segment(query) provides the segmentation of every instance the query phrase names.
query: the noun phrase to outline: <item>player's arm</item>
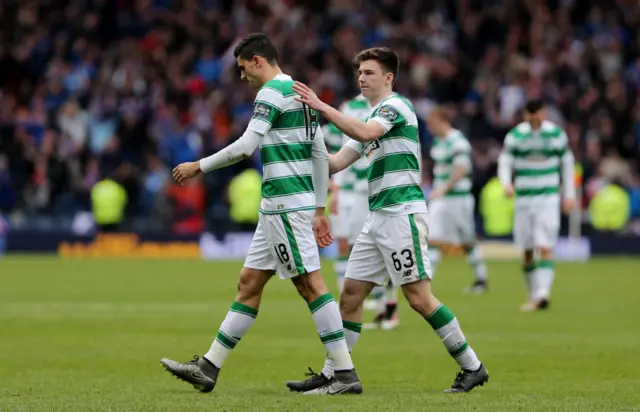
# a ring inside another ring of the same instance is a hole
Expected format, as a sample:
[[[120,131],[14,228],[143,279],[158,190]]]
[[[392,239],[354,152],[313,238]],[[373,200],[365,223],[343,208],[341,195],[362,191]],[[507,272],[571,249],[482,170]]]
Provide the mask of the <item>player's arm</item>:
[[[244,134],[232,144],[212,155],[195,162],[186,162],[179,165],[173,169],[173,177],[176,182],[180,184],[202,173],[225,167],[238,162],[243,159],[251,156],[257,148],[262,135],[252,130],[246,130]]]
[[[357,118],[346,115],[338,110],[326,104],[324,109],[319,111],[327,120],[331,122],[339,129],[348,136],[358,142],[364,143],[373,141],[384,135],[387,131],[380,123],[371,119],[365,123]]]
[[[252,117],[245,132],[240,138],[230,145],[216,153],[197,162],[189,162],[178,165],[173,171],[173,177],[180,185],[186,180],[194,177],[203,172],[207,172],[234,164],[252,155],[259,146],[260,138],[266,134],[270,129],[272,125],[281,113],[282,101],[283,97],[267,89],[263,89],[258,94],[254,103],[254,109]]]
[[[312,175],[316,199],[317,213],[324,215],[324,210],[326,206],[327,194],[329,187],[329,169],[328,154],[321,130],[318,130],[318,132],[313,140],[312,153]]]
[[[508,134],[505,138],[502,151],[501,152],[498,159],[498,177],[505,190],[505,194],[509,196],[513,195],[512,176],[514,144],[512,136]]]
[[[231,145],[219,152],[200,161],[200,167],[203,172],[207,172],[236,163],[252,155],[259,146],[260,138],[270,130],[272,125],[281,113],[282,97],[267,89],[262,89],[258,94],[254,103],[254,108],[253,113],[246,130],[242,137]]]
[[[332,243],[334,239],[331,233],[329,222],[325,214],[327,198],[327,194],[329,186],[329,173],[328,154],[324,140],[322,130],[318,129],[315,138],[313,138],[312,155],[312,177],[316,201],[316,213],[313,224],[313,229],[318,246],[323,247],[327,247]]]
[[[357,161],[361,157],[362,144],[353,140],[349,140],[335,155],[329,155],[329,165],[331,174],[335,174],[345,169]]]
[[[563,191],[565,199],[575,199],[576,196],[574,164],[574,157],[571,151],[568,148],[567,150],[561,159],[562,165],[562,169]]]
[[[348,116],[320,100],[314,92],[309,87],[304,84],[296,81],[293,87],[293,91],[299,95],[296,100],[316,110],[331,123],[348,136],[359,142],[367,142],[376,140],[387,132],[382,124],[371,119],[365,123],[354,117]]]
[[[564,150],[564,152],[561,157],[561,175],[563,186],[563,195],[564,199],[563,206],[565,213],[569,213],[574,208],[576,196],[575,179],[575,173],[574,169],[575,165],[575,160],[572,152],[568,145],[568,139],[565,134],[563,139],[566,143]]]
[[[199,160],[199,168],[204,173],[231,165],[251,156],[257,148],[262,135],[252,130],[246,130],[244,134],[236,141],[213,155],[203,158]]]
[[[452,189],[457,182],[468,174],[471,168],[470,146],[468,142],[464,142],[459,144],[454,154],[453,161],[454,168],[450,177],[446,184],[443,188],[446,193]]]

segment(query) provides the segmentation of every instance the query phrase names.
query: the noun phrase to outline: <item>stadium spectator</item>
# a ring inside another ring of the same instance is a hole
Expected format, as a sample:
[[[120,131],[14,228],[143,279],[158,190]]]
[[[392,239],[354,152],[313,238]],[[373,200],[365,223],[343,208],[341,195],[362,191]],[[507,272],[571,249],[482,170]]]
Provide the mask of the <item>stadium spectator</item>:
[[[412,100],[421,119],[438,103],[454,114],[455,124],[473,140],[476,195],[488,180],[505,132],[519,120],[520,110],[527,97],[541,97],[548,105],[550,118],[565,127],[582,171],[589,200],[605,174],[614,172],[626,189],[635,194],[639,187],[640,143],[640,6],[634,1],[562,0],[503,2],[483,0],[422,1],[418,0],[295,0],[263,1],[159,0],[103,1],[99,0],[21,1],[5,1],[0,15],[0,149],[9,163],[0,175],[2,208],[13,213],[59,216],[89,209],[89,187],[121,167],[129,201],[126,218],[167,216],[172,207],[157,200],[165,193],[176,193],[165,173],[180,162],[197,159],[230,143],[243,129],[251,113],[253,95],[240,82],[231,51],[236,40],[250,31],[265,31],[281,52],[280,58],[284,71],[306,82],[335,105],[356,93],[350,60],[359,49],[381,44],[394,48],[401,57],[401,70],[395,89]],[[223,190],[244,165],[215,172],[200,181],[204,205],[190,208],[211,223],[230,219]],[[420,129],[425,157],[432,138],[421,122]],[[190,204],[199,205],[197,193]],[[188,230],[201,226],[196,222]]]

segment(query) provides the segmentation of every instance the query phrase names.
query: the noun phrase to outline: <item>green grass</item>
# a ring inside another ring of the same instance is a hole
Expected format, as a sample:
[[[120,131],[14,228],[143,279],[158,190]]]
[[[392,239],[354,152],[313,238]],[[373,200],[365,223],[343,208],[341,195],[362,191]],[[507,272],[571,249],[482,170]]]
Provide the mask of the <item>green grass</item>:
[[[470,281],[469,269],[462,259],[443,262],[434,281],[434,292],[455,312],[471,344],[492,375],[489,384],[467,395],[446,395],[440,392],[450,384],[458,368],[427,323],[402,304],[398,331],[364,331],[353,356],[366,393],[361,396],[307,397],[288,392],[283,382],[302,377],[308,365],[320,369],[324,353],[307,308],[289,282],[273,279],[268,288],[256,323],[229,358],[213,394],[201,394],[161,370],[160,357],[186,360],[206,352],[235,294],[239,262],[157,261],[67,261],[44,257],[14,256],[0,261],[0,411],[344,411],[612,411],[640,410],[640,297],[640,260],[594,260],[585,264],[559,264],[551,309],[545,313],[521,314],[517,310],[525,295],[518,262],[490,262],[491,292],[484,296],[467,296],[460,292]],[[335,284],[329,263],[325,271],[330,286]]]

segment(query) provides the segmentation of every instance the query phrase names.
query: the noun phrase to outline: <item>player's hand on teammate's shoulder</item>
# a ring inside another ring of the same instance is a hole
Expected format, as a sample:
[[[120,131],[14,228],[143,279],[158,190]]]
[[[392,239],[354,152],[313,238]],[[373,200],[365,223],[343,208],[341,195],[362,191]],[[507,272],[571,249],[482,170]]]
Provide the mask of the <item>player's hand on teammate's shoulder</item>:
[[[564,198],[562,202],[562,209],[565,214],[570,214],[574,209],[576,205],[576,200],[573,198]]]
[[[173,177],[176,182],[181,185],[187,180],[195,177],[201,173],[200,165],[198,161],[194,162],[186,162],[181,164],[177,166],[173,169]]]
[[[322,247],[326,247],[332,244],[334,240],[333,236],[330,230],[330,225],[327,217],[323,216],[315,215],[313,223],[313,229],[316,239],[318,246]]]
[[[297,81],[292,85],[292,90],[300,96],[295,96],[295,100],[301,103],[306,104],[309,108],[320,111],[325,103],[319,98],[314,91],[305,84]]]
[[[506,185],[503,187],[505,196],[511,198],[509,197],[513,197],[514,193],[514,189],[512,185],[510,184],[508,185]]]

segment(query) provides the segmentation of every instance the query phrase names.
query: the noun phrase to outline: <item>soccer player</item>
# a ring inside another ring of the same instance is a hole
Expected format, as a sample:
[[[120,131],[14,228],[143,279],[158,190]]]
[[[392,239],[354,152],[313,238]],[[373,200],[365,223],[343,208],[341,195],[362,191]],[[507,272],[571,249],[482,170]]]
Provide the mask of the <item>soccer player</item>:
[[[554,277],[553,256],[553,248],[557,240],[560,224],[560,182],[562,174],[563,192],[562,210],[569,214],[575,205],[574,158],[568,144],[568,139],[563,129],[552,122],[545,119],[545,110],[541,100],[532,100],[527,103],[524,113],[525,120],[509,131],[505,138],[502,151],[498,163],[498,175],[507,196],[515,196],[514,229],[514,242],[524,250],[523,271],[530,298],[520,309],[524,311],[533,311],[547,308]],[[537,252],[538,260],[534,260]]]
[[[349,351],[353,349],[362,329],[362,304],[375,285],[384,285],[389,275],[393,283],[400,286],[411,307],[425,319],[441,338],[447,350],[461,368],[448,392],[466,392],[488,381],[488,373],[467,341],[456,318],[451,311],[432,294],[430,265],[427,247],[427,207],[420,183],[418,123],[413,107],[406,98],[393,93],[392,87],[397,75],[399,62],[396,54],[387,48],[375,48],[361,51],[355,58],[359,75],[358,81],[363,94],[373,105],[372,114],[366,122],[347,116],[323,102],[305,85],[297,82],[292,89],[299,94],[298,100],[316,110],[339,129],[352,138],[336,155],[330,157],[330,170],[335,174],[363,156],[368,159],[369,214],[362,233],[357,239],[347,263],[345,284],[340,296],[340,307]],[[287,386],[294,391],[302,391],[308,394],[331,394],[341,391],[345,385],[334,378],[332,360],[327,359],[322,373],[303,381],[288,381]]]
[[[209,350],[202,358],[183,363],[167,359],[160,360],[165,369],[202,392],[209,392],[213,390],[225,360],[253,323],[257,317],[264,287],[275,273],[282,279],[291,279],[301,296],[307,303],[328,357],[338,364],[336,378],[344,389],[341,393],[362,393],[362,388],[348,351],[338,307],[323,280],[320,270],[319,252],[316,242],[323,247],[332,243],[328,220],[325,216],[325,209],[329,172],[327,153],[319,123],[317,113],[294,99],[293,80],[279,69],[275,47],[264,34],[254,33],[243,39],[233,51],[243,79],[258,91],[254,104],[254,112],[246,131],[238,140],[219,152],[196,162],[184,163],[174,168],[173,175],[179,184],[199,174],[227,166],[250,156],[259,146],[263,165],[262,197],[259,220],[240,278],[236,297]]]
[[[471,146],[463,133],[453,127],[443,108],[434,108],[427,117],[428,127],[435,138],[431,151],[431,156],[434,162],[434,173],[433,189],[429,197],[429,235],[430,257],[433,275],[441,256],[440,247],[449,246],[462,247],[475,273],[475,281],[468,290],[473,293],[484,293],[487,289],[487,268],[480,250],[476,246],[476,235],[474,217],[474,199],[471,192],[472,186],[471,173],[472,169]]]
[[[334,263],[334,269],[338,278],[339,290],[342,290],[347,261],[355,240],[361,232],[366,220],[368,207],[368,188],[367,173],[368,165],[366,159],[360,159],[352,165],[334,175],[330,187],[332,194],[332,201],[337,205],[332,228],[338,242],[338,256]],[[373,322],[366,324],[364,328],[390,330],[398,326],[397,299],[397,290],[390,282],[386,287],[380,286],[375,287],[371,294],[372,299],[366,301],[374,304],[369,308],[377,311]],[[361,120],[365,120],[371,112],[371,106],[366,98],[361,94],[341,105],[340,111],[346,115],[355,117]],[[335,154],[350,139],[329,122],[323,129],[330,153]]]

